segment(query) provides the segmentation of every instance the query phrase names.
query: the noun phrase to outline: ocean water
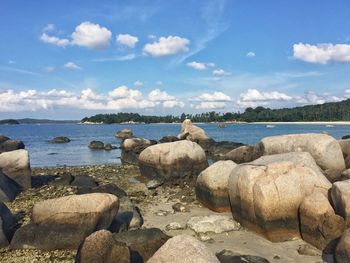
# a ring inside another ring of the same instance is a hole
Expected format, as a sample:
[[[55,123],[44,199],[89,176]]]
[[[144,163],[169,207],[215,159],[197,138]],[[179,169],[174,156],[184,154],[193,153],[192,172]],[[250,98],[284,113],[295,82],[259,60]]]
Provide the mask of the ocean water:
[[[88,165],[103,164],[116,164],[120,163],[120,150],[103,151],[90,150],[88,146],[91,140],[99,140],[113,145],[119,147],[121,141],[114,136],[117,131],[125,128],[129,128],[134,132],[135,136],[150,139],[159,139],[166,135],[177,135],[180,130],[180,124],[158,124],[124,125],[115,124],[109,125],[90,125],[68,124],[43,124],[39,125],[31,124],[24,124],[20,125],[0,125],[0,133],[14,139],[22,140],[30,154],[31,167],[35,167]],[[326,125],[305,125],[283,124],[275,125],[275,128],[266,128],[266,125],[260,124],[230,124],[225,128],[218,128],[216,124],[197,124],[202,127],[210,137],[218,141],[230,141],[241,142],[247,144],[254,144],[258,142],[263,138],[267,136],[300,133],[315,133],[326,132],[339,140],[344,135],[350,134],[350,125],[336,125],[333,127],[326,127]],[[48,141],[57,136],[66,136],[70,138],[72,142],[65,144],[53,144]]]

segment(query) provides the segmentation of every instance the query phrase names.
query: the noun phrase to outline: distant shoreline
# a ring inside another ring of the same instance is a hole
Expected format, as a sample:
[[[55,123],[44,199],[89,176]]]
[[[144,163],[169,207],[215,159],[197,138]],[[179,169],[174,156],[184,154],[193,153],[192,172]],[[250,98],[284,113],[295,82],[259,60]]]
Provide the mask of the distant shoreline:
[[[255,124],[270,125],[287,124],[294,125],[350,125],[350,121],[314,121],[310,122],[257,122],[247,123],[250,124]]]

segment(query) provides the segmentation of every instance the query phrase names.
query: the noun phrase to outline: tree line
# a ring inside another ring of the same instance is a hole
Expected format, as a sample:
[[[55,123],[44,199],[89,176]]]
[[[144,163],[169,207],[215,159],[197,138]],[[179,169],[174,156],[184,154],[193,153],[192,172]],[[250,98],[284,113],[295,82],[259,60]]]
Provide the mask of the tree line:
[[[249,107],[243,112],[233,112],[219,113],[214,111],[196,114],[188,114],[184,113],[179,116],[168,115],[164,116],[154,116],[142,115],[135,113],[100,114],[84,118],[80,121],[83,122],[106,123],[107,124],[128,122],[147,123],[178,123],[187,118],[191,119],[194,122],[226,122],[230,121],[249,122],[284,122],[313,121],[350,121],[350,99],[344,101],[315,105],[311,105],[291,108],[273,109],[262,107],[260,106],[255,108]]]

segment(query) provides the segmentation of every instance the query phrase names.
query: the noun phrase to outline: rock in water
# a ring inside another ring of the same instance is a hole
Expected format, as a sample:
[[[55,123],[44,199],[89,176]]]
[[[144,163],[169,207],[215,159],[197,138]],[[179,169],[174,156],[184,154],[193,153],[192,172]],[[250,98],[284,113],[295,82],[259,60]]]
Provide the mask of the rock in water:
[[[230,175],[228,187],[232,213],[234,218],[244,226],[256,231],[272,241],[281,241],[290,240],[300,237],[299,228],[298,208],[305,197],[315,192],[321,192],[326,195],[331,184],[323,174],[308,167],[301,166],[289,161],[268,163],[266,165],[260,164],[243,164],[236,167]]]
[[[139,164],[142,175],[152,179],[156,178],[163,179],[173,179],[175,180],[187,178],[197,177],[199,173],[209,166],[208,164],[204,150],[196,143],[189,141],[178,141],[176,142],[159,144],[151,146],[142,151],[139,157]]]
[[[277,136],[267,137],[261,140],[259,146],[263,155],[279,154],[289,152],[309,152],[315,160],[319,167],[321,167],[326,173],[329,180],[334,181],[340,177],[340,173],[345,169],[345,164],[343,154],[340,146],[337,140],[330,136],[325,134],[313,134],[298,134]]]
[[[71,141],[68,137],[60,136],[58,137],[56,137],[51,140],[51,143],[69,143]]]
[[[240,229],[241,228],[240,224],[234,221],[230,217],[226,216],[218,215],[211,215],[209,216],[201,216],[191,217],[187,224],[188,227],[197,233],[214,233],[218,234],[231,231],[236,231]]]
[[[125,244],[130,248],[131,252],[131,262],[146,262],[169,238],[169,237],[160,230],[156,228],[152,228],[148,229],[143,229],[133,230],[125,232],[114,234],[113,237],[118,242]]]
[[[303,202],[301,204],[299,209],[302,238],[307,242],[311,244],[321,250],[324,250],[328,245],[329,254],[334,252],[332,246],[334,245],[332,241],[340,237],[346,228],[345,222],[343,218],[335,213],[327,198],[321,192],[316,192],[304,198]]]
[[[23,149],[19,149],[21,150],[17,150],[9,152],[5,152],[0,154],[0,169],[2,169],[3,173],[20,185],[23,189],[27,189],[31,188],[31,171],[29,161],[29,156],[28,151]]]
[[[133,132],[129,129],[124,129],[119,131],[114,135],[118,138],[119,138],[123,140],[133,138]]]
[[[335,254],[336,262],[339,263],[346,263],[350,262],[350,229],[347,229],[343,234],[338,243],[336,249]]]
[[[344,180],[346,181],[342,181],[334,183],[331,190],[331,194],[332,202],[334,206],[335,212],[344,218],[345,218],[346,225],[349,229],[350,225],[350,180]]]
[[[195,191],[196,191],[197,200],[201,202],[205,206],[210,209],[217,212],[221,212],[230,211],[230,205],[228,195],[228,180],[231,173],[233,169],[237,166],[234,162],[229,160],[230,161],[220,161],[216,162],[200,173],[197,179]]]
[[[3,174],[1,170],[0,171],[0,202],[4,202],[13,201],[17,195],[21,192],[22,189],[23,188],[10,178]]]
[[[173,263],[220,263],[216,256],[201,242],[195,238],[188,235],[178,235],[168,240],[150,259],[147,263],[166,263],[170,262]]]
[[[122,142],[121,147],[120,147],[122,151],[121,154],[121,160],[123,164],[138,164],[138,158],[140,153],[145,149],[151,145],[155,144],[156,142],[149,140],[141,138],[129,138],[131,139],[126,139]]]
[[[76,262],[79,263],[130,263],[130,252],[128,247],[124,244],[118,243],[113,239],[113,235],[109,231],[103,230],[95,232],[86,238],[79,248],[77,253]]]
[[[103,142],[99,141],[91,141],[88,147],[93,150],[103,150],[105,147]]]
[[[107,229],[111,223],[118,210],[119,202],[117,197],[111,194],[95,193],[82,195],[74,195],[42,201],[35,204],[33,210],[31,223],[20,228],[15,234],[11,243],[11,248],[34,248],[47,250],[60,249],[76,249],[85,237],[97,230],[103,229]]]

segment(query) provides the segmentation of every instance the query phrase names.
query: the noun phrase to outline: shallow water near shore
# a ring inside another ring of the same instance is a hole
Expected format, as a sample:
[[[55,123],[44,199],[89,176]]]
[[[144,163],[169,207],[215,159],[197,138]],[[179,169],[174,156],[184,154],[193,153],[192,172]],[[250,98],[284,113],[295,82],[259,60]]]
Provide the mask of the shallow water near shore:
[[[150,124],[128,125],[113,124],[109,125],[90,125],[68,124],[43,124],[39,125],[31,124],[24,124],[20,125],[0,125],[0,133],[14,139],[22,140],[26,146],[30,153],[31,167],[40,167],[88,165],[109,164],[120,164],[120,150],[102,151],[90,150],[88,146],[91,140],[99,140],[113,145],[119,147],[121,141],[113,135],[118,131],[125,128],[129,128],[133,131],[135,136],[150,139],[158,140],[166,135],[177,135],[180,130],[180,124]],[[212,138],[217,141],[230,141],[239,142],[247,144],[254,144],[260,141],[263,137],[276,135],[302,133],[315,133],[326,132],[339,140],[343,136],[350,133],[350,125],[334,125],[334,127],[328,127],[324,125],[278,124],[271,128],[267,128],[265,124],[228,124],[226,128],[218,128],[217,124],[197,124]],[[70,138],[72,142],[65,144],[53,144],[48,141],[57,136],[66,136]]]

